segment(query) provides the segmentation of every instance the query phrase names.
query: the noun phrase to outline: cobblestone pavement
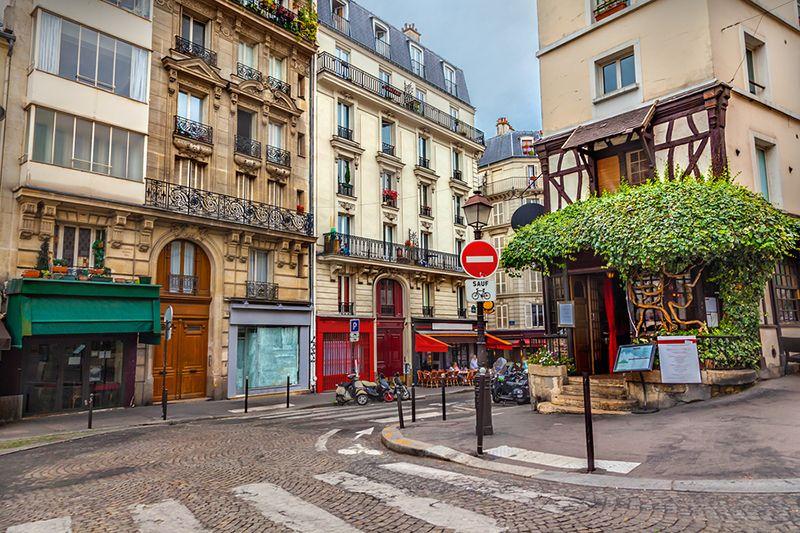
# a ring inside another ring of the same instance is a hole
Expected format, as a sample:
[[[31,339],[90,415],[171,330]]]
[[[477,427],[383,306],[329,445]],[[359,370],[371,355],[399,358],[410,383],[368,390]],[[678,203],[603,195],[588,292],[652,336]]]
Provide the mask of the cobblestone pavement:
[[[700,494],[600,489],[557,484],[468,469],[459,465],[394,454],[379,443],[380,425],[367,420],[253,418],[201,422],[134,429],[40,448],[0,457],[0,531],[67,531],[69,526],[74,531],[459,531],[797,531],[800,527],[800,495]],[[30,523],[54,519],[38,530]],[[358,432],[375,426],[373,434]]]

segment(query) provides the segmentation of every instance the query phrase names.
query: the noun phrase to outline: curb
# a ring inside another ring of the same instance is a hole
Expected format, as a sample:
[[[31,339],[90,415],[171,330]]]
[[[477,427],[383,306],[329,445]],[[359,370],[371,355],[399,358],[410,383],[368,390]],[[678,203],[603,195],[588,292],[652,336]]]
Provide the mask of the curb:
[[[385,447],[395,452],[451,462],[474,468],[503,473],[544,481],[599,488],[685,492],[724,493],[748,493],[769,494],[800,493],[800,478],[730,479],[712,479],[678,480],[643,478],[628,478],[599,474],[585,474],[544,470],[517,465],[486,460],[445,446],[435,445],[404,437],[397,426],[389,426],[382,429],[381,440]]]

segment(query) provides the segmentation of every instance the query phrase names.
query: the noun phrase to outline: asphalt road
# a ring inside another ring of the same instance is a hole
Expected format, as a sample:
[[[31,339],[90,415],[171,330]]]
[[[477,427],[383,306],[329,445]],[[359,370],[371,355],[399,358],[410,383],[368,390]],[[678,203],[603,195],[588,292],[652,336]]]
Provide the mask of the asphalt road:
[[[381,447],[379,432],[396,407],[375,403],[363,409],[354,405],[287,412],[264,412],[263,416],[132,429],[0,456],[0,531],[24,532],[95,531],[315,531],[338,532],[367,531],[610,531],[797,531],[800,527],[800,498],[796,495],[704,494],[600,489],[550,483],[465,468],[454,464],[395,454]],[[473,417],[469,395],[453,395],[447,417]],[[442,408],[433,397],[419,404],[418,413],[433,421]]]

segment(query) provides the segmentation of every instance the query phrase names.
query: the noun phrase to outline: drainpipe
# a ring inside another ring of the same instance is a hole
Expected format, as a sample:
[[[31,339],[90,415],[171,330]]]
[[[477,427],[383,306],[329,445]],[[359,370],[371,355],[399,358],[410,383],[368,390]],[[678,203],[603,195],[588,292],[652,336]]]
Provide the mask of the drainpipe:
[[[315,236],[317,231],[315,184],[314,180],[316,157],[315,127],[316,115],[316,74],[317,56],[316,51],[312,54],[310,64],[309,87],[309,130],[308,134],[309,142],[308,158],[309,162],[309,209],[313,223],[312,230]],[[316,333],[315,293],[316,239],[310,247],[309,254],[309,300],[311,312],[310,343],[316,343]],[[316,370],[316,357],[318,357],[315,346],[309,346],[310,353],[313,348],[315,355],[313,366],[309,356],[309,379],[310,385]],[[313,391],[317,392],[317,382],[314,380]]]

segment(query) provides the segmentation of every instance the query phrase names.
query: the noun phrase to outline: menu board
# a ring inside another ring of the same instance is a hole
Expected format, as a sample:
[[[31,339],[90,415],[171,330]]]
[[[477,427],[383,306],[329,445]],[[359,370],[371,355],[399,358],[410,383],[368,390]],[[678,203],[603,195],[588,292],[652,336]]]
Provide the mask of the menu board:
[[[623,345],[619,346],[614,365],[613,372],[622,372],[645,371],[652,370],[654,360],[655,346],[651,344],[641,344],[639,345]]]
[[[674,383],[685,384],[702,382],[699,363],[699,358],[697,346],[697,338],[693,336],[661,336],[657,338],[662,383]]]

